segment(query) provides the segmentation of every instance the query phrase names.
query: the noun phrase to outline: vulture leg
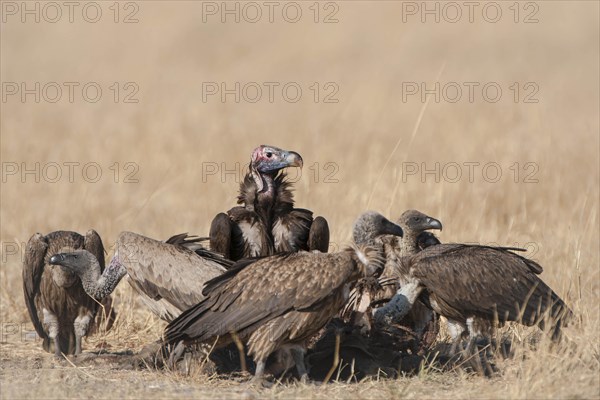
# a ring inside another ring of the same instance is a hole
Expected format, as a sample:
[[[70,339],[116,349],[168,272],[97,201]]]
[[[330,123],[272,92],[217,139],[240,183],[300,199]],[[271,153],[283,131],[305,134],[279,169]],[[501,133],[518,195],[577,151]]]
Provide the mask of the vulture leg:
[[[74,328],[76,341],[75,346],[75,350],[74,354],[77,355],[82,352],[82,338],[87,334],[90,323],[92,320],[92,314],[85,314],[87,315],[77,317],[74,322]]]
[[[254,376],[251,380],[251,384],[262,385],[263,383],[265,369],[266,361],[264,360],[258,360],[256,363],[256,368]]]
[[[175,347],[173,349],[169,357],[169,361],[168,364],[171,369],[174,370],[176,369],[176,365],[178,361],[182,356],[185,351],[186,347],[183,341],[179,341]]]
[[[451,357],[455,356],[462,340],[462,336],[466,329],[466,326],[458,321],[448,320],[447,323],[447,327],[449,331],[450,335],[452,339],[452,346],[450,350],[450,355]]]
[[[60,346],[60,342],[58,336],[59,335],[55,336],[53,340],[54,342],[55,350],[54,354],[56,358],[62,359],[63,357],[63,355]]]
[[[303,349],[295,347],[291,348],[291,353],[295,363],[298,374],[302,383],[306,383],[308,380],[308,375],[306,367],[304,361],[304,357],[305,353]]]
[[[476,373],[482,376],[491,376],[495,373],[493,365],[489,362],[487,354],[487,348],[485,348],[480,351],[477,344],[478,334],[472,334],[469,338],[468,342],[462,353],[463,361],[467,365],[471,367]]]
[[[478,374],[482,375],[483,368],[482,367],[479,353],[478,353],[476,345],[476,337],[470,336],[466,346],[462,352],[463,361],[462,362],[474,369]]]
[[[74,355],[79,355],[82,351],[82,344],[81,342],[83,337],[78,334],[76,334],[76,339],[75,350]]]
[[[317,216],[313,221],[310,228],[308,242],[308,247],[309,251],[317,250],[323,253],[328,253],[330,235],[329,234],[329,229],[327,221],[323,217]]]
[[[493,361],[489,357],[489,351],[494,345],[492,341],[482,333],[482,329],[489,331],[491,327],[483,321],[478,321],[471,317],[467,319],[467,325],[469,332],[469,341],[467,345],[466,352],[468,357],[471,357],[471,364],[474,364],[474,368],[480,375],[491,376],[495,373]],[[483,348],[479,350],[480,345],[479,340],[482,336],[486,340]]]
[[[46,327],[48,333],[48,337],[54,342],[54,353],[57,358],[63,358],[62,354],[62,350],[60,345],[59,334],[59,325],[57,316],[44,308],[43,311],[43,322]]]
[[[231,220],[227,214],[223,213],[220,213],[216,215],[211,224],[209,236],[210,236],[210,246],[211,250],[222,254],[225,258],[230,259],[231,257],[230,251],[231,247],[231,241],[232,231]]]

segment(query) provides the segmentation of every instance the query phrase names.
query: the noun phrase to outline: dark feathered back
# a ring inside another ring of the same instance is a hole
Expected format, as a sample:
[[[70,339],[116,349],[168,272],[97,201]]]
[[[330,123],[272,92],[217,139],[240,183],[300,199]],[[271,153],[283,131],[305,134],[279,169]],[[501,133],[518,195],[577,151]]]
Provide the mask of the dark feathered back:
[[[233,269],[207,283],[205,290],[206,299],[185,312],[168,326],[165,332],[165,342],[173,344],[180,340],[201,342],[234,331],[242,337],[246,337],[264,323],[291,311],[306,311],[325,306],[329,297],[341,290],[344,284],[353,279],[357,279],[360,273],[357,266],[359,262],[353,254],[353,249],[339,253],[329,254],[306,252],[292,253],[273,256],[257,260],[247,260],[237,264]],[[338,310],[324,310],[324,314],[331,313],[327,318]],[[339,308],[344,303],[333,305]]]
[[[561,298],[538,277],[543,268],[535,262],[503,248],[484,246],[456,244],[441,244],[429,248],[419,253],[404,264],[403,268],[411,273],[431,292],[431,297],[443,311],[442,315],[456,320],[463,321],[472,316],[493,320],[497,316],[500,321],[519,321],[526,325],[532,325],[538,323],[546,311],[550,311],[551,316],[556,319],[572,314]]]

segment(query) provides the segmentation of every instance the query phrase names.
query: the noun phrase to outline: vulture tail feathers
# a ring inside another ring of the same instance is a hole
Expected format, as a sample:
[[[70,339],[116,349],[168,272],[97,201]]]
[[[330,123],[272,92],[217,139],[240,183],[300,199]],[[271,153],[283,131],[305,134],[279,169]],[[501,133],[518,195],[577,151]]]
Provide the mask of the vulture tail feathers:
[[[190,336],[188,332],[186,332],[194,323],[198,319],[215,303],[214,299],[207,298],[196,305],[188,309],[178,316],[178,317],[166,326],[164,340],[166,344],[176,344],[181,340],[187,340]]]
[[[537,286],[533,288],[532,293],[527,303],[522,311],[522,323],[529,326],[537,324],[543,331],[549,323],[553,341],[559,341],[561,334],[561,328],[567,324],[572,319],[574,315],[572,311],[565,303],[553,290],[540,280]]]

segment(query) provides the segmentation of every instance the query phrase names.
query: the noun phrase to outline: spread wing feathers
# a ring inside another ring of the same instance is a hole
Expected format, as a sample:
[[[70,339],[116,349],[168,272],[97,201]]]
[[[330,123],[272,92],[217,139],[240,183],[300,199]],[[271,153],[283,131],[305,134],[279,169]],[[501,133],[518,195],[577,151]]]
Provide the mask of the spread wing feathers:
[[[202,341],[234,331],[243,336],[250,334],[261,324],[293,310],[300,311],[317,310],[328,297],[332,296],[357,274],[357,260],[352,249],[334,254],[303,252],[271,256],[241,267],[236,271],[228,271],[229,276],[210,282],[206,299],[185,312],[168,326],[165,333],[165,338],[168,343],[174,343],[180,340],[193,341]]]
[[[311,251],[317,250],[324,253],[328,252],[330,234],[328,224],[325,218],[319,216],[314,219],[310,228],[309,236],[308,241],[308,249]]]
[[[35,298],[40,289],[40,284],[45,263],[45,258],[48,247],[48,243],[45,237],[39,233],[35,233],[29,240],[26,246],[23,265],[23,277],[25,301],[27,309],[35,329],[39,336],[44,340],[49,340],[40,320],[35,303]]]
[[[185,247],[162,242],[129,232],[122,232],[117,239],[115,255],[125,267],[135,290],[157,303],[155,306],[159,309],[163,308],[160,304],[166,302],[180,311],[188,308],[202,300],[201,287],[207,281],[224,272],[223,262],[230,265],[226,260],[215,261],[215,257],[219,256],[204,249],[201,254],[211,253],[211,257],[203,257]],[[163,306],[167,308],[156,314],[172,315],[174,311],[170,306]]]
[[[408,260],[406,269],[424,285],[431,293],[431,298],[435,300],[446,316],[462,320],[474,315],[489,319],[495,318],[496,312],[500,321],[519,321],[527,325],[532,325],[538,322],[546,310],[551,309],[551,316],[558,317],[564,312],[570,313],[566,305],[537,275],[541,271],[541,267],[533,261],[502,248],[484,246],[441,244],[422,251]]]

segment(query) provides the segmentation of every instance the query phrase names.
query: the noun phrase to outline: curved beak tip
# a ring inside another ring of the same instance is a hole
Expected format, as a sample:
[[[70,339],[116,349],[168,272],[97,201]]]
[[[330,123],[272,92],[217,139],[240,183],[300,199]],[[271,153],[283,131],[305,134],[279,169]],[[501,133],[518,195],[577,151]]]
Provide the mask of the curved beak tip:
[[[402,228],[398,225],[394,224],[394,225],[390,233],[395,236],[402,237],[404,233]]]
[[[302,168],[303,166],[303,160],[299,153],[295,153],[297,152],[290,151],[286,157],[286,161],[290,167],[291,166]]]
[[[439,220],[431,218],[429,222],[430,229],[436,229],[442,231],[442,227],[443,228],[442,224]]]

